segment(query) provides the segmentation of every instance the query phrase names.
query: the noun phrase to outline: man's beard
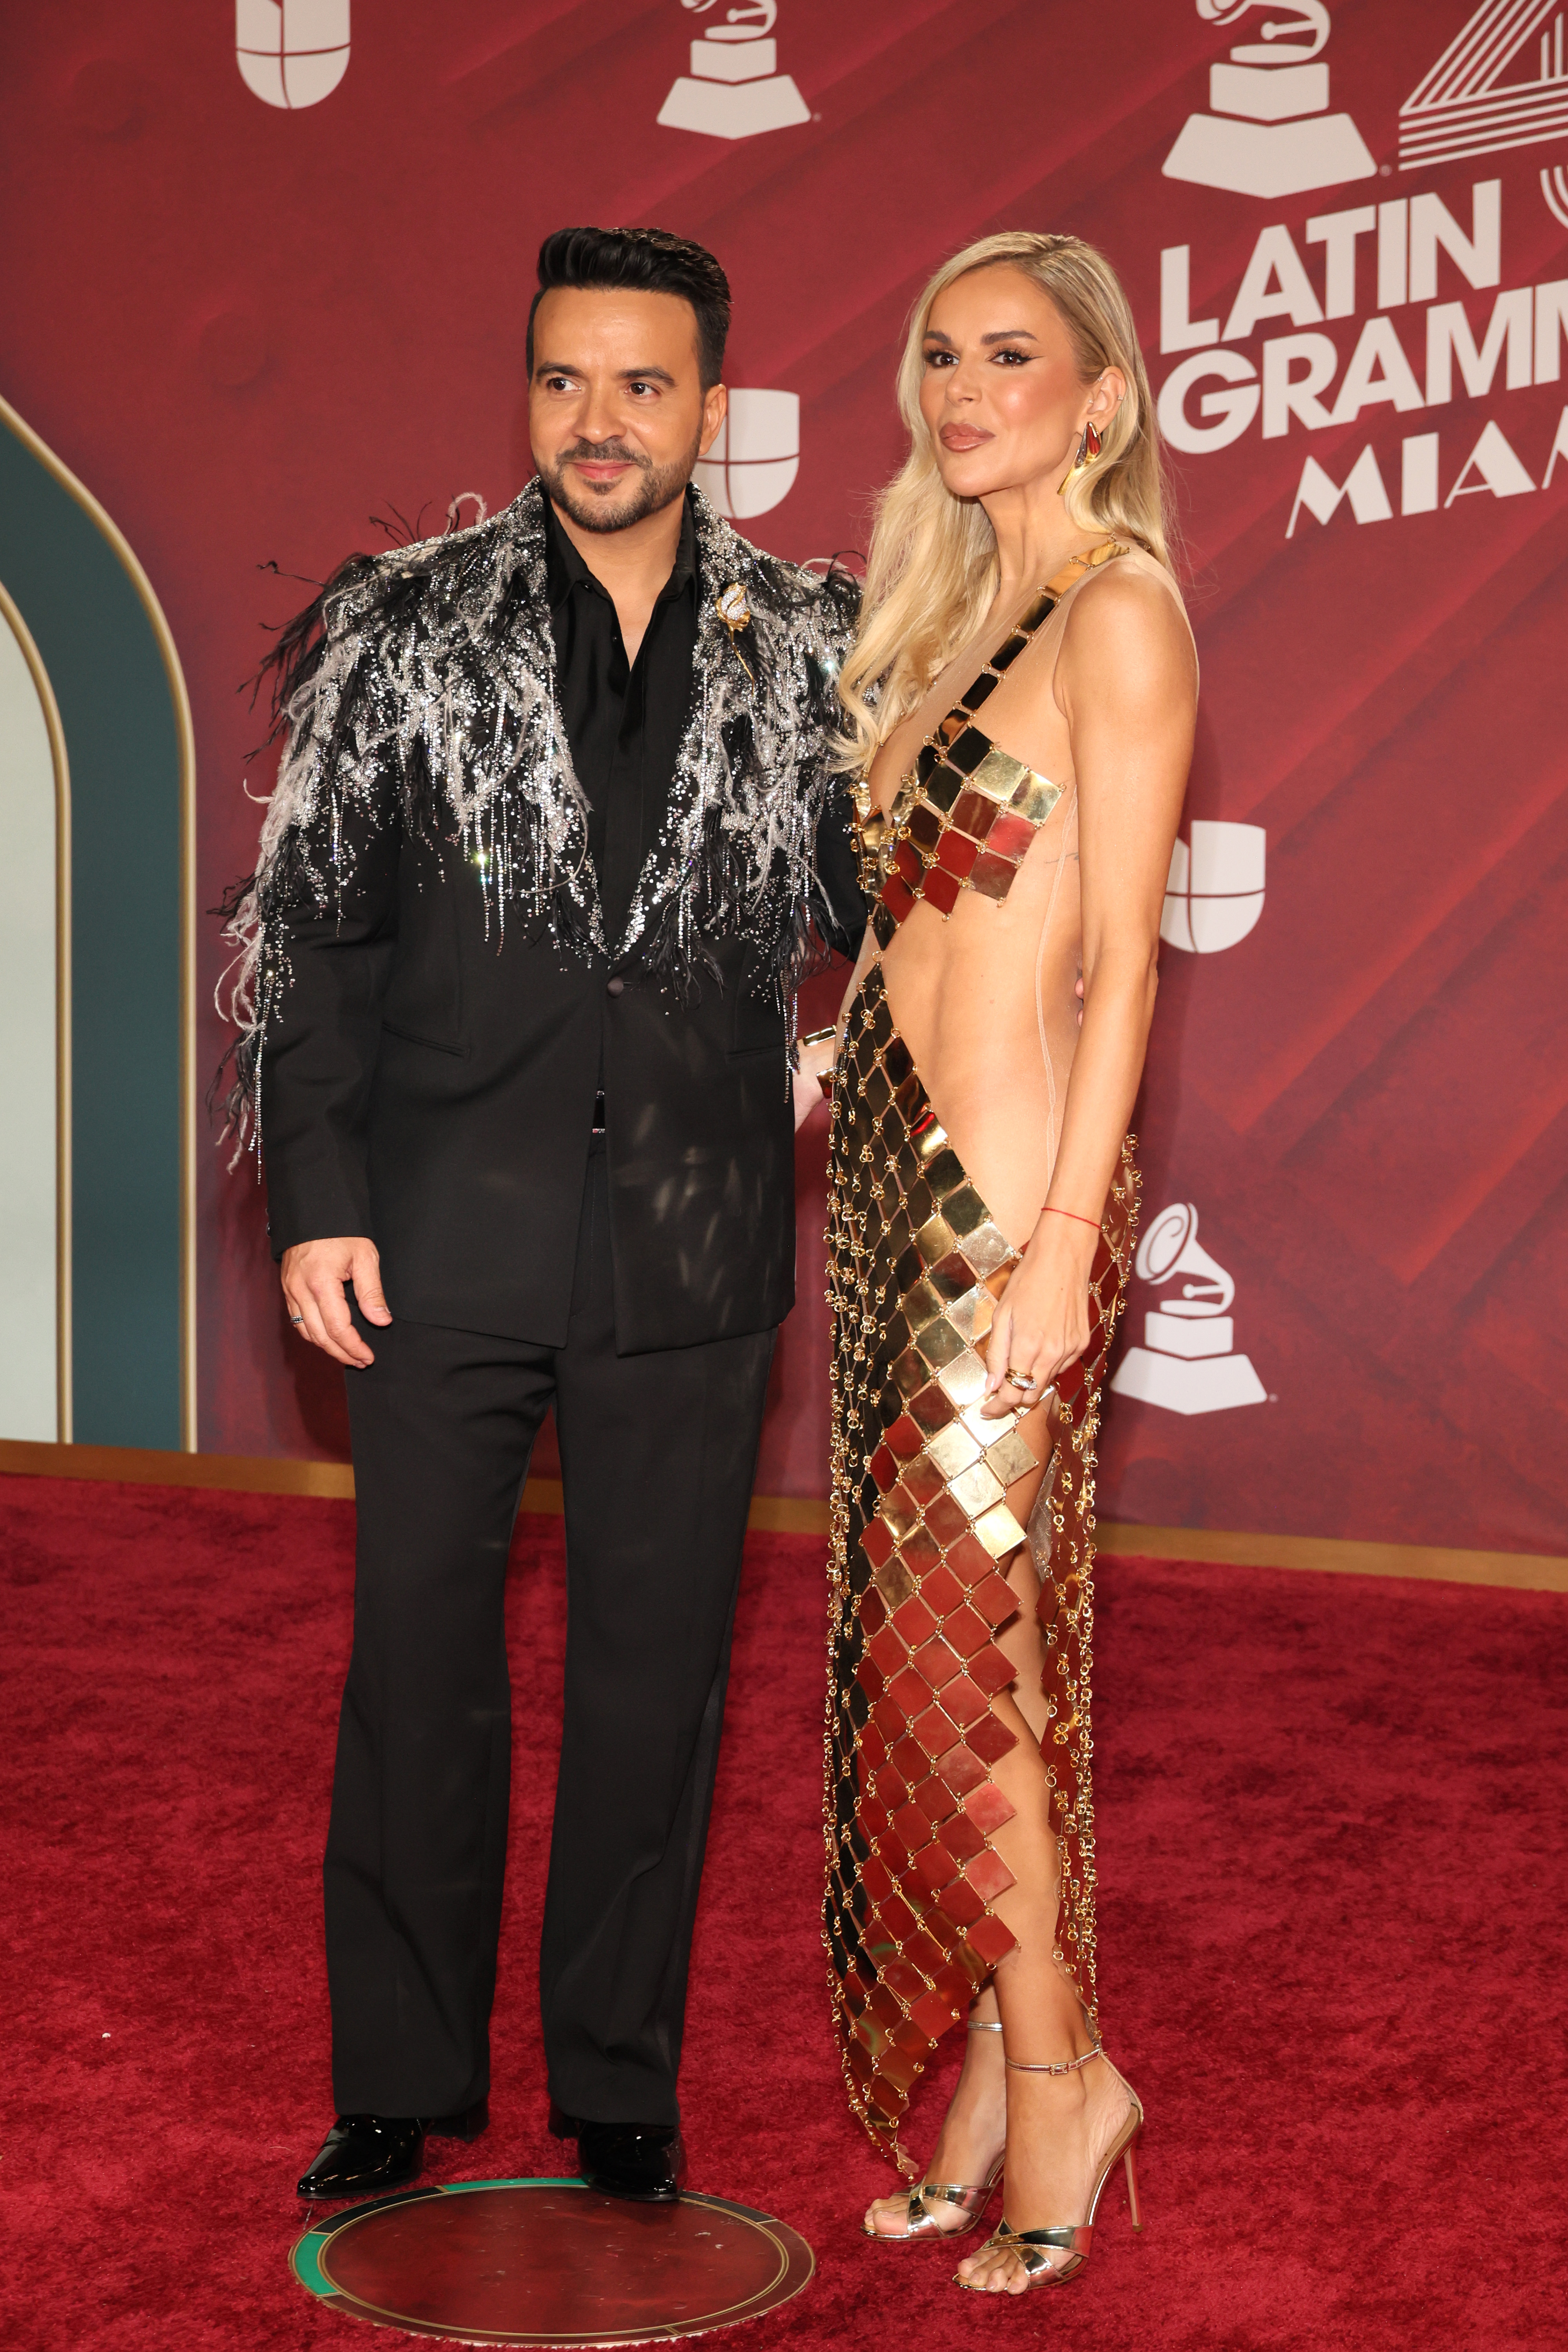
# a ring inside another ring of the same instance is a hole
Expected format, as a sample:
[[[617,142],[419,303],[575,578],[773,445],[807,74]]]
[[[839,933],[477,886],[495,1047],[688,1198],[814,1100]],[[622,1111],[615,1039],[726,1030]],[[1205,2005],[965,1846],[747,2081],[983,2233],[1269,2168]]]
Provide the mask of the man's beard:
[[[664,509],[685,492],[700,452],[700,436],[685,458],[661,467],[628,445],[612,442],[599,446],[580,442],[559,454],[553,467],[539,467],[548,494],[580,530],[603,535],[624,530]],[[571,479],[567,469],[573,459],[630,463],[638,476],[629,490],[622,485],[591,500]]]

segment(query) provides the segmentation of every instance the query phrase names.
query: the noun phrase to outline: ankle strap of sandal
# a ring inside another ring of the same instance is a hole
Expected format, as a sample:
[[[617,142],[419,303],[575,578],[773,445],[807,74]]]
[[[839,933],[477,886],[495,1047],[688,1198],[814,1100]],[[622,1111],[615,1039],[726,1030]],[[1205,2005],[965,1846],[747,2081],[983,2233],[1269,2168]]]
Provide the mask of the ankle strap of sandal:
[[[1006,2066],[1015,2071],[1035,2072],[1050,2075],[1063,2075],[1079,2070],[1103,2054],[1102,2046],[1097,2044],[1089,2052],[1070,2061],[1046,2064],[1039,2064],[1005,2058]]]

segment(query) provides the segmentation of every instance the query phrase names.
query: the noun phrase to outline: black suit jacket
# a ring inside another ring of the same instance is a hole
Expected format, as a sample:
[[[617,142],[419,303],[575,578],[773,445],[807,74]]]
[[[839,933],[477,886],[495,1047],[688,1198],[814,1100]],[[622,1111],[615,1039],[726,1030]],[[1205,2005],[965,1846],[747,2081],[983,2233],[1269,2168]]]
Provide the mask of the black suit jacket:
[[[376,1242],[394,1317],[555,1344],[563,1342],[601,1055],[606,1093],[618,1348],[629,1353],[751,1332],[777,1323],[793,1302],[793,1146],[784,1004],[809,926],[850,955],[864,925],[849,840],[848,796],[826,764],[833,666],[852,620],[840,592],[749,548],[698,502],[699,629],[690,719],[665,824],[622,935],[606,938],[570,803],[521,752],[545,743],[561,759],[542,560],[542,508],[537,485],[493,525],[340,575],[290,698],[292,734],[251,903],[259,1009],[252,1041],[274,1254],[305,1240],[364,1232]],[[745,589],[752,618],[735,642],[711,614],[717,593],[735,581]],[[530,664],[542,689],[510,739]]]

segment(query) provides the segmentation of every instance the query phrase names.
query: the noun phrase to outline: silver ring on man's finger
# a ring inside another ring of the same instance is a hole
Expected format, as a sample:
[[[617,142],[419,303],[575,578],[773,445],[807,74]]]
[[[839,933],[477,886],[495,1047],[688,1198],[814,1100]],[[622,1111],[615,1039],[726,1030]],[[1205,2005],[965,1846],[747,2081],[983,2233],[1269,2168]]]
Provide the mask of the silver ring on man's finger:
[[[303,1315],[296,1314],[290,1316],[288,1319],[293,1326],[301,1325],[305,1319]]]

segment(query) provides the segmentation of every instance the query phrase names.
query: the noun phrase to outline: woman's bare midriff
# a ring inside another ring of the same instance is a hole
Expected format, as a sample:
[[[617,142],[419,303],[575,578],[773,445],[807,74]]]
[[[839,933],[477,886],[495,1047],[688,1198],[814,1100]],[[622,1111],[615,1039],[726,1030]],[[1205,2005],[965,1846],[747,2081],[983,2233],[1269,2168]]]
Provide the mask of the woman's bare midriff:
[[[979,1192],[1009,1241],[1020,1247],[1034,1229],[1051,1180],[1078,1031],[1082,937],[1076,803],[1068,727],[1051,692],[1062,620],[1056,616],[983,709],[978,722],[992,740],[1063,788],[1001,902],[965,888],[947,918],[919,899],[882,956],[890,1012],[914,1058],[932,1106]],[[898,729],[883,748],[873,770],[873,796],[885,809],[923,739],[979,668],[979,655],[999,632],[993,626],[974,659],[955,667],[914,727]]]

